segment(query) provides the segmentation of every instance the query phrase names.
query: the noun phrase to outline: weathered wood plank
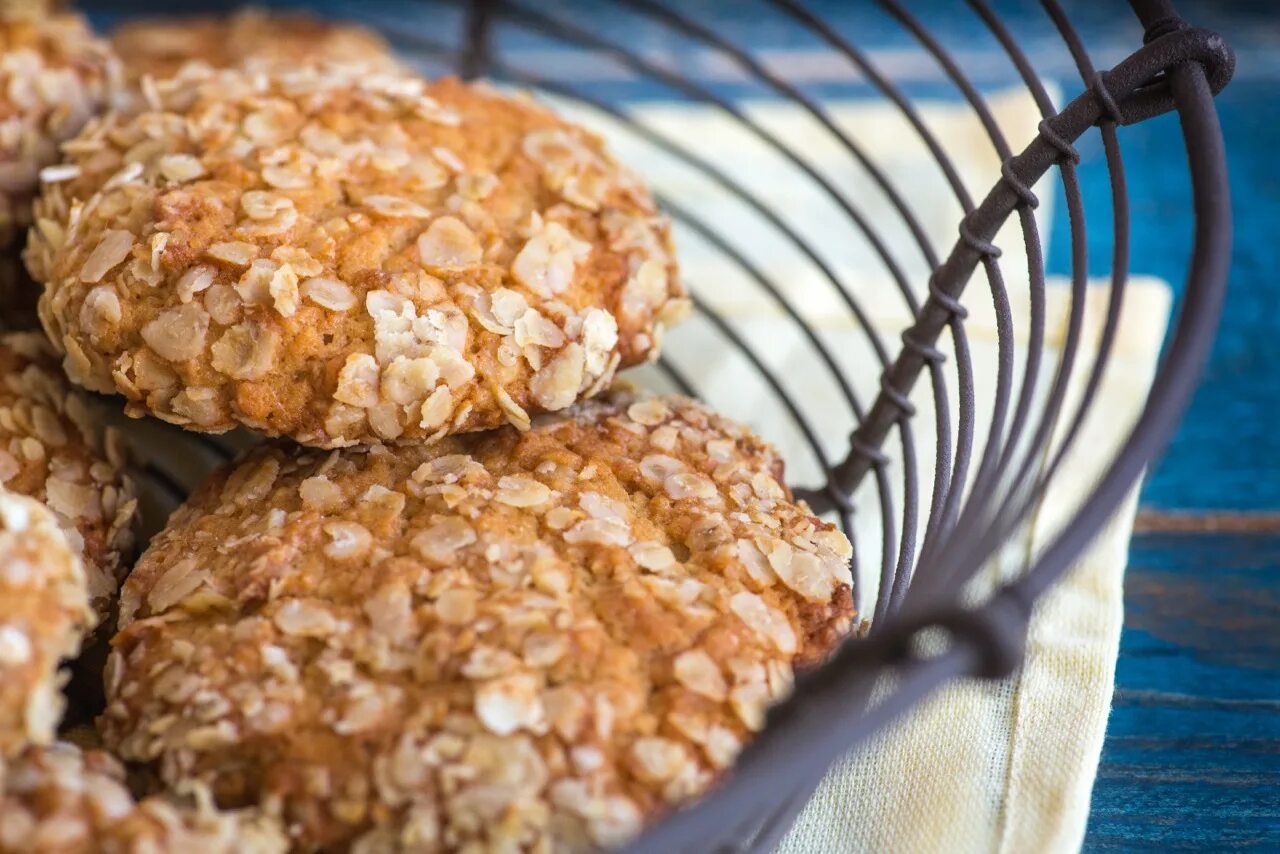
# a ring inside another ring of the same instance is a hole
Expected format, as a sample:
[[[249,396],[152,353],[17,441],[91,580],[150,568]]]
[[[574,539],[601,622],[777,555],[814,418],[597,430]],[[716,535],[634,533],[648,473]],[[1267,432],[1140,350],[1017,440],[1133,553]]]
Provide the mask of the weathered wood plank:
[[[1225,511],[1208,512],[1163,511],[1144,509],[1139,511],[1134,526],[1134,533],[1226,533],[1253,534],[1280,533],[1280,513],[1249,513]]]
[[[1118,665],[1116,695],[1095,791],[1086,847],[1091,850],[1129,850],[1143,847],[1277,850],[1280,846],[1280,592],[1280,534],[1140,533],[1135,540],[1126,588],[1127,618]]]

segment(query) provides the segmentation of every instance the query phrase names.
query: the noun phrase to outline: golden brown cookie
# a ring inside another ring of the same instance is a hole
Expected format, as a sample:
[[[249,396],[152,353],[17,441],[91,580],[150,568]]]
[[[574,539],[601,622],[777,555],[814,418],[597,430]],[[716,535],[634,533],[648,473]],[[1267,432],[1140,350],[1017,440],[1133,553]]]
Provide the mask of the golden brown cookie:
[[[166,782],[205,781],[223,805],[278,804],[299,845],[338,845],[363,836],[373,850],[392,850],[394,842],[505,850],[516,841],[561,850],[620,843],[657,815],[706,789],[763,721],[766,706],[789,690],[794,667],[818,662],[848,630],[852,615],[849,541],[789,497],[775,452],[743,429],[684,398],[639,399],[618,391],[520,431],[510,428],[447,439],[431,447],[353,449],[326,453],[281,446],[262,447],[203,487],[156,538],[126,583],[108,677],[108,709],[98,723],[107,744],[128,760],[157,761]]]
[[[303,13],[271,12],[259,9],[244,9],[224,17],[147,18],[128,22],[111,32],[110,42],[124,63],[126,75],[134,82],[146,74],[158,79],[174,76],[188,63],[195,62],[214,68],[288,69],[321,62],[360,64],[386,72],[401,68],[384,39],[376,33],[359,25],[322,20]]]
[[[101,619],[107,615],[124,569],[121,561],[133,544],[132,526],[137,505],[130,480],[125,473],[117,436],[96,419],[83,395],[70,388],[46,339],[39,333],[8,333],[0,335],[0,485],[15,493],[33,497],[49,507],[66,530],[75,551],[84,558],[91,603]]]
[[[95,37],[82,17],[71,13],[43,14],[42,3],[26,4],[0,4],[0,248],[15,242],[31,222],[31,203],[41,169],[57,162],[59,144],[77,133],[91,117],[103,111],[123,89],[120,66],[105,43]]]
[[[47,744],[55,733],[63,711],[61,663],[78,652],[83,634],[94,624],[83,567],[52,514],[40,502],[0,489],[0,762],[27,744]]]
[[[663,327],[685,305],[671,252],[668,225],[643,186],[608,156],[599,140],[531,103],[450,79],[429,83],[412,77],[311,69],[275,76],[227,71],[157,84],[164,109],[98,123],[70,145],[67,180],[45,184],[27,260],[35,278],[47,284],[40,314],[74,381],[94,390],[123,392],[135,413],[148,412],[199,431],[222,432],[238,424],[322,448],[381,440],[415,443],[511,423],[524,428],[537,412],[558,410],[605,387],[615,370],[654,357]]]
[[[85,750],[64,741],[45,747],[32,747],[8,762],[0,760],[0,851],[4,854],[93,854],[97,852],[149,852],[153,854],[227,854],[281,852],[287,850],[286,838],[278,828],[254,814],[220,813],[206,804],[187,806],[173,799],[155,796],[137,802],[127,787],[122,764],[100,750]]]

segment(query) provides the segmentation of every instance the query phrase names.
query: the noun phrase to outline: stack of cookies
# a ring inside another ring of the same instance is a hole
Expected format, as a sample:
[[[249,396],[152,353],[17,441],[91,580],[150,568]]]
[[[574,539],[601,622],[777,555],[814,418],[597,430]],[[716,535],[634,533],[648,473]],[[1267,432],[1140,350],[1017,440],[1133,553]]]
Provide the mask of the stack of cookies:
[[[56,74],[92,93],[57,121],[16,82],[3,89],[4,214],[16,229],[30,224],[23,260],[39,290],[39,332],[8,333],[0,353],[0,850],[574,851],[616,846],[716,782],[791,685],[795,669],[821,662],[853,622],[848,540],[789,495],[776,452],[747,431],[688,399],[645,396],[614,384],[616,372],[657,357],[664,330],[686,311],[667,223],[646,187],[591,135],[529,100],[470,83],[417,78],[370,32],[291,16],[245,13],[223,20],[136,22],[117,32],[114,51],[89,36],[85,58],[29,47],[0,61],[5,74]],[[202,485],[129,569],[131,520],[136,506],[113,436],[95,423],[73,385],[123,398],[127,413],[211,434],[244,426],[267,440]],[[110,656],[80,655],[71,680],[104,686],[91,747],[57,738],[67,661],[109,641]],[[23,7],[4,28],[67,27],[74,16]],[[4,45],[44,44],[7,28]]]

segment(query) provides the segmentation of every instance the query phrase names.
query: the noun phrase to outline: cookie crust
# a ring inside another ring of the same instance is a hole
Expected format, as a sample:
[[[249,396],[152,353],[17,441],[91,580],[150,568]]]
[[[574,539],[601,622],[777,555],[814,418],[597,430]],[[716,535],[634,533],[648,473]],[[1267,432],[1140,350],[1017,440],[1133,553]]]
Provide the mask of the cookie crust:
[[[74,13],[48,13],[37,3],[24,10],[20,5],[15,9],[0,9],[0,248],[16,243],[32,221],[32,203],[41,170],[58,162],[58,145],[74,135],[94,116],[106,109],[123,91],[123,78],[119,63],[105,42],[94,36],[84,18]]]
[[[41,503],[0,489],[0,762],[27,744],[46,744],[52,739],[63,712],[61,663],[78,652],[83,634],[94,625],[83,567],[51,513]]]
[[[154,796],[137,802],[127,787],[123,765],[107,753],[62,742],[43,747],[30,747],[8,762],[0,761],[0,852],[16,854],[37,851],[47,854],[90,854],[94,852],[152,852],[156,854],[182,854],[195,851],[211,854],[274,854],[288,850],[281,830],[256,816],[221,813],[207,806],[186,806],[166,797]]]
[[[226,71],[159,82],[151,111],[97,122],[69,145],[66,179],[45,184],[26,260],[35,278],[46,285],[39,313],[73,380],[93,390],[122,392],[135,413],[147,412],[194,430],[219,433],[238,425],[319,448],[377,441],[417,444],[509,423],[525,428],[534,413],[560,410],[605,388],[616,370],[655,356],[663,329],[688,307],[676,275],[668,225],[642,184],[608,155],[599,140],[532,103],[450,79],[435,81],[326,67],[273,75]]]
[[[59,368],[57,357],[42,333],[0,333],[0,488],[36,499],[51,509],[66,532],[74,551],[83,558],[90,601],[101,619],[107,617],[124,571],[123,561],[134,545],[133,525],[137,508],[133,485],[125,472],[119,437],[96,418],[83,394],[72,388]]]
[[[354,449],[326,454],[268,445],[200,490],[153,542],[125,586],[108,682],[109,705],[99,725],[108,745],[130,760],[155,761],[170,785],[193,779],[208,783],[223,805],[277,804],[300,846],[362,842],[376,851],[415,841],[454,847],[552,844],[570,850],[621,843],[666,810],[705,791],[762,723],[766,707],[789,691],[794,667],[817,663],[844,635],[852,618],[848,540],[788,496],[775,452],[742,428],[683,398],[642,399],[618,391],[519,431],[452,437],[430,448]]]

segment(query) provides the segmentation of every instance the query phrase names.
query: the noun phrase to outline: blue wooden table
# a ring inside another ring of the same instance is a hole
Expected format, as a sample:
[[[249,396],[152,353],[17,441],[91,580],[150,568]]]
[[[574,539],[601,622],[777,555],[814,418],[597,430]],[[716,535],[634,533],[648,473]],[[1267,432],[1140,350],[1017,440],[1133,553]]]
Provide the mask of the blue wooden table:
[[[1136,848],[1280,850],[1280,512],[1280,374],[1280,317],[1276,304],[1276,272],[1280,265],[1280,165],[1280,9],[1269,3],[1179,3],[1188,20],[1219,31],[1237,48],[1237,78],[1217,100],[1230,156],[1236,235],[1230,291],[1220,335],[1201,388],[1173,445],[1146,484],[1126,582],[1126,617],[1118,665],[1115,701],[1094,794],[1086,849],[1126,850]],[[1189,228],[1187,194],[1183,182],[1170,180],[1185,168],[1170,118],[1127,129],[1124,138],[1132,192],[1147,205],[1134,219],[1134,265],[1173,279],[1179,274],[1169,240]]]

